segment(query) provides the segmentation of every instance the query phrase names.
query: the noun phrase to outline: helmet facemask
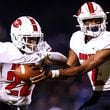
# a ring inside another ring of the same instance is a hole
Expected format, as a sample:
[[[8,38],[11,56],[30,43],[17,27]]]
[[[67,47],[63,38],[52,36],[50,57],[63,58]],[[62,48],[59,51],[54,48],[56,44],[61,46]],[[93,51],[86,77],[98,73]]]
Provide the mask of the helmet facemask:
[[[25,50],[25,52],[30,53],[32,53],[39,50],[38,49],[39,42],[40,44],[43,40],[43,34],[39,35],[41,36],[36,36],[36,38],[34,34],[34,36],[30,36],[24,35],[23,38],[23,45],[22,50]]]
[[[91,19],[87,19],[82,21],[83,23],[83,27],[81,27],[81,29],[84,33],[86,35],[90,36],[95,37],[99,36],[102,32],[106,30],[106,24],[105,20],[102,19],[104,18],[95,18]],[[95,23],[92,23],[93,22]]]

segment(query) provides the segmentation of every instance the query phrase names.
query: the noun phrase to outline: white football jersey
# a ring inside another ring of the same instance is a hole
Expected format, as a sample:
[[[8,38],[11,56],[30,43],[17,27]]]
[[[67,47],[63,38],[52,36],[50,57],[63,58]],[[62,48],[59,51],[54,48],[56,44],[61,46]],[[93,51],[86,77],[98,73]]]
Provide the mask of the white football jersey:
[[[36,65],[40,65],[45,57],[46,57],[46,52],[50,51],[51,49],[51,48],[46,42],[42,42],[39,47],[39,52],[36,52],[32,54],[22,54],[19,50],[19,49],[14,46],[15,45],[9,42],[4,43],[0,42],[0,68],[1,66],[0,71],[0,101],[2,101],[9,104],[20,106],[30,104],[31,100],[31,98],[32,92],[35,86],[34,84],[32,85],[27,84],[26,82],[22,81],[16,76],[15,77],[14,71],[10,71],[16,69],[17,65],[22,64],[31,63],[35,63]]]
[[[110,32],[106,31],[98,37],[96,38],[94,38],[87,43],[85,43],[85,36],[82,31],[78,31],[74,33],[73,34],[70,40],[70,48],[74,51],[75,51],[80,61],[80,63],[81,63],[92,55],[96,53],[96,51],[104,49],[110,49]],[[91,71],[90,71],[87,73],[91,82],[93,89],[93,90],[97,91],[101,91],[110,90],[110,60],[107,61],[97,68],[96,68]]]

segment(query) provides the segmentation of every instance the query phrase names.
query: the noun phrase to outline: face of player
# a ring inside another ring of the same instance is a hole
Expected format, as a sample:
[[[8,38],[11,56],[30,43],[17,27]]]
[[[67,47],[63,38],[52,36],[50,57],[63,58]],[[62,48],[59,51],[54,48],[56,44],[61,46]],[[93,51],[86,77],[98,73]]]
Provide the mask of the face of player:
[[[24,38],[26,42],[26,47],[33,51],[36,50],[37,46],[37,45],[39,42],[40,37],[28,37]]]
[[[89,19],[83,20],[83,22],[85,26],[87,29],[88,30],[93,32],[97,32],[99,29],[103,20],[102,18],[92,18],[94,19]]]

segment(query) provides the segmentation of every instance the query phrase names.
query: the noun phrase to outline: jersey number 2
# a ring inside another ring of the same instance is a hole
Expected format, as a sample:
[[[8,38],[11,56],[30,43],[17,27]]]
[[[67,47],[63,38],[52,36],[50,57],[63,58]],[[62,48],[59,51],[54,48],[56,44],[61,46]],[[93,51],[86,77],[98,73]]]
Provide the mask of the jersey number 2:
[[[10,83],[4,88],[10,90],[10,95],[18,96],[18,95],[22,96],[26,96],[30,94],[30,90],[29,89],[30,85],[22,85],[19,90],[15,90],[13,89],[18,87],[16,86],[20,86],[18,85],[22,82],[21,81],[14,73],[14,71],[9,71],[7,74],[7,80],[10,81],[11,83]],[[13,64],[12,66],[12,70],[16,70],[15,69],[18,65],[17,64]],[[11,82],[11,81],[12,81],[13,82]]]

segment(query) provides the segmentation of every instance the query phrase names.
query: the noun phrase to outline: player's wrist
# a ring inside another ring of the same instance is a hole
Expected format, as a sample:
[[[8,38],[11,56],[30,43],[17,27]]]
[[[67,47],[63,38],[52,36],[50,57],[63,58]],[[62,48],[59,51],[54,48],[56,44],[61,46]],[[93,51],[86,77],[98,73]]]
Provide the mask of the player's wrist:
[[[47,69],[45,69],[45,74],[46,78],[49,78],[49,70]]]
[[[51,78],[58,78],[60,74],[60,71],[58,70],[52,70],[50,71],[51,73]]]

